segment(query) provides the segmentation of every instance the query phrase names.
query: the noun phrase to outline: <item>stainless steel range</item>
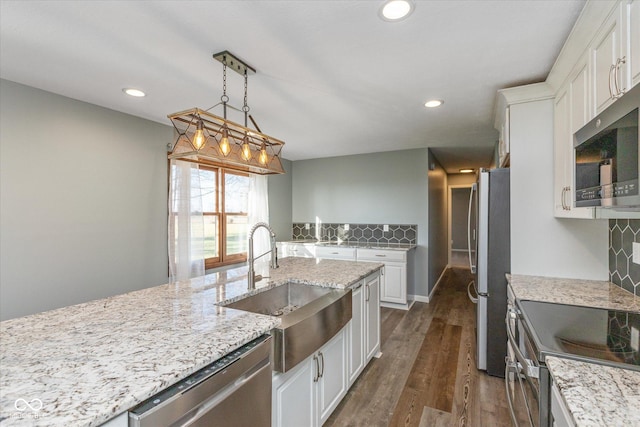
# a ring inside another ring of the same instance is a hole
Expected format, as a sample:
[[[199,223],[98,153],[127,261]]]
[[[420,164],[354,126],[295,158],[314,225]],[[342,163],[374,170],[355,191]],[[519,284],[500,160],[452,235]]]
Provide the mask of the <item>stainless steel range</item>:
[[[509,343],[506,374],[507,395],[515,425],[548,426],[554,425],[550,410],[550,387],[551,379],[544,360],[549,356],[554,356],[640,371],[640,352],[638,348],[638,336],[640,329],[640,312],[636,312],[531,301],[517,301],[516,306],[510,305],[507,315],[507,328]]]

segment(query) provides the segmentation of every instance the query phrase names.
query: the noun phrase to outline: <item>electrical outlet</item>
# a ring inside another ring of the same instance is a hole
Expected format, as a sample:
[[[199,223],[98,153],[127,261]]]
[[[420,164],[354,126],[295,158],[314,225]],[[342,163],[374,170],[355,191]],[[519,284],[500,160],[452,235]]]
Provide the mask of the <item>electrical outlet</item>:
[[[349,231],[349,224],[344,224],[344,231]]]
[[[389,226],[388,224],[384,224],[383,227],[383,232],[388,232],[389,230]]]
[[[304,228],[305,226],[305,230],[310,230],[310,223],[305,223]]]
[[[631,340],[630,344],[633,350],[638,351],[640,350],[640,330],[637,328],[632,326],[631,329]]]
[[[632,262],[637,263],[635,264],[640,264],[640,243],[634,242],[632,244]]]

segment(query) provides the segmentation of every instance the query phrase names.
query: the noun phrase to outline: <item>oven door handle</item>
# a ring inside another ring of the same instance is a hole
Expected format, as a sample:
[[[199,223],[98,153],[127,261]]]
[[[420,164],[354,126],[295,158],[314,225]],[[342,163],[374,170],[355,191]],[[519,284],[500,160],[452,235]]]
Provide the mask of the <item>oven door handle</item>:
[[[515,386],[514,389],[514,393],[511,393],[510,381],[509,378],[511,372],[514,377],[514,381],[517,381],[526,409],[530,425],[530,427],[536,427],[533,419],[532,410],[527,399],[525,390],[521,376],[524,370],[519,362],[509,360],[509,357],[506,357],[505,374],[505,388],[510,415],[514,426],[519,426],[514,407],[514,400]]]
[[[521,351],[515,338],[512,330],[510,324],[510,320],[513,319],[518,320],[519,314],[515,309],[510,307],[507,312],[506,323],[506,327],[508,339],[512,346],[517,360],[525,369],[525,373],[527,377],[535,378],[539,378],[539,370],[531,360],[527,359]]]
[[[539,369],[531,360],[527,359],[521,351],[515,338],[510,323],[510,319],[518,320],[520,314],[513,307],[509,307],[507,311],[506,322],[506,326],[508,341],[510,343],[516,358],[517,363],[522,366],[522,372],[534,393],[534,397],[539,401],[538,389],[533,383],[532,378],[539,379]]]

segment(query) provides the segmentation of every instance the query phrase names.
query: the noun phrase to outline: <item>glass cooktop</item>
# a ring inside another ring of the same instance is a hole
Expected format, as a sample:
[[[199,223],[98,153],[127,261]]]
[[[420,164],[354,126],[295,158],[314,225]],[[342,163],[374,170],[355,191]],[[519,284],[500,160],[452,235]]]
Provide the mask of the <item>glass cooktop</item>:
[[[640,352],[639,348],[640,332],[640,312],[636,312],[532,301],[517,301],[528,329],[531,333],[537,352],[538,359],[543,362],[546,355],[559,356],[640,371]]]

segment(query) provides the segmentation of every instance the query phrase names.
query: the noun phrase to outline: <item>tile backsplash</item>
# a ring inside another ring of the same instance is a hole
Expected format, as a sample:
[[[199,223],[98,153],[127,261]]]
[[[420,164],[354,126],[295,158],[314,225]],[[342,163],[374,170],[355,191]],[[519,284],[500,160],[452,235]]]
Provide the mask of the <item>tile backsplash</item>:
[[[610,281],[639,297],[640,295],[640,264],[636,264],[632,262],[632,242],[640,243],[640,220],[636,219],[613,219],[609,221],[609,269]]]
[[[324,241],[334,241],[339,240],[351,242],[378,244],[417,244],[417,225],[407,225],[387,224],[388,231],[384,231],[385,224],[348,224],[348,231],[344,223],[336,224],[324,223],[317,225],[314,223],[293,223],[292,237],[294,240],[311,239],[318,239]]]

